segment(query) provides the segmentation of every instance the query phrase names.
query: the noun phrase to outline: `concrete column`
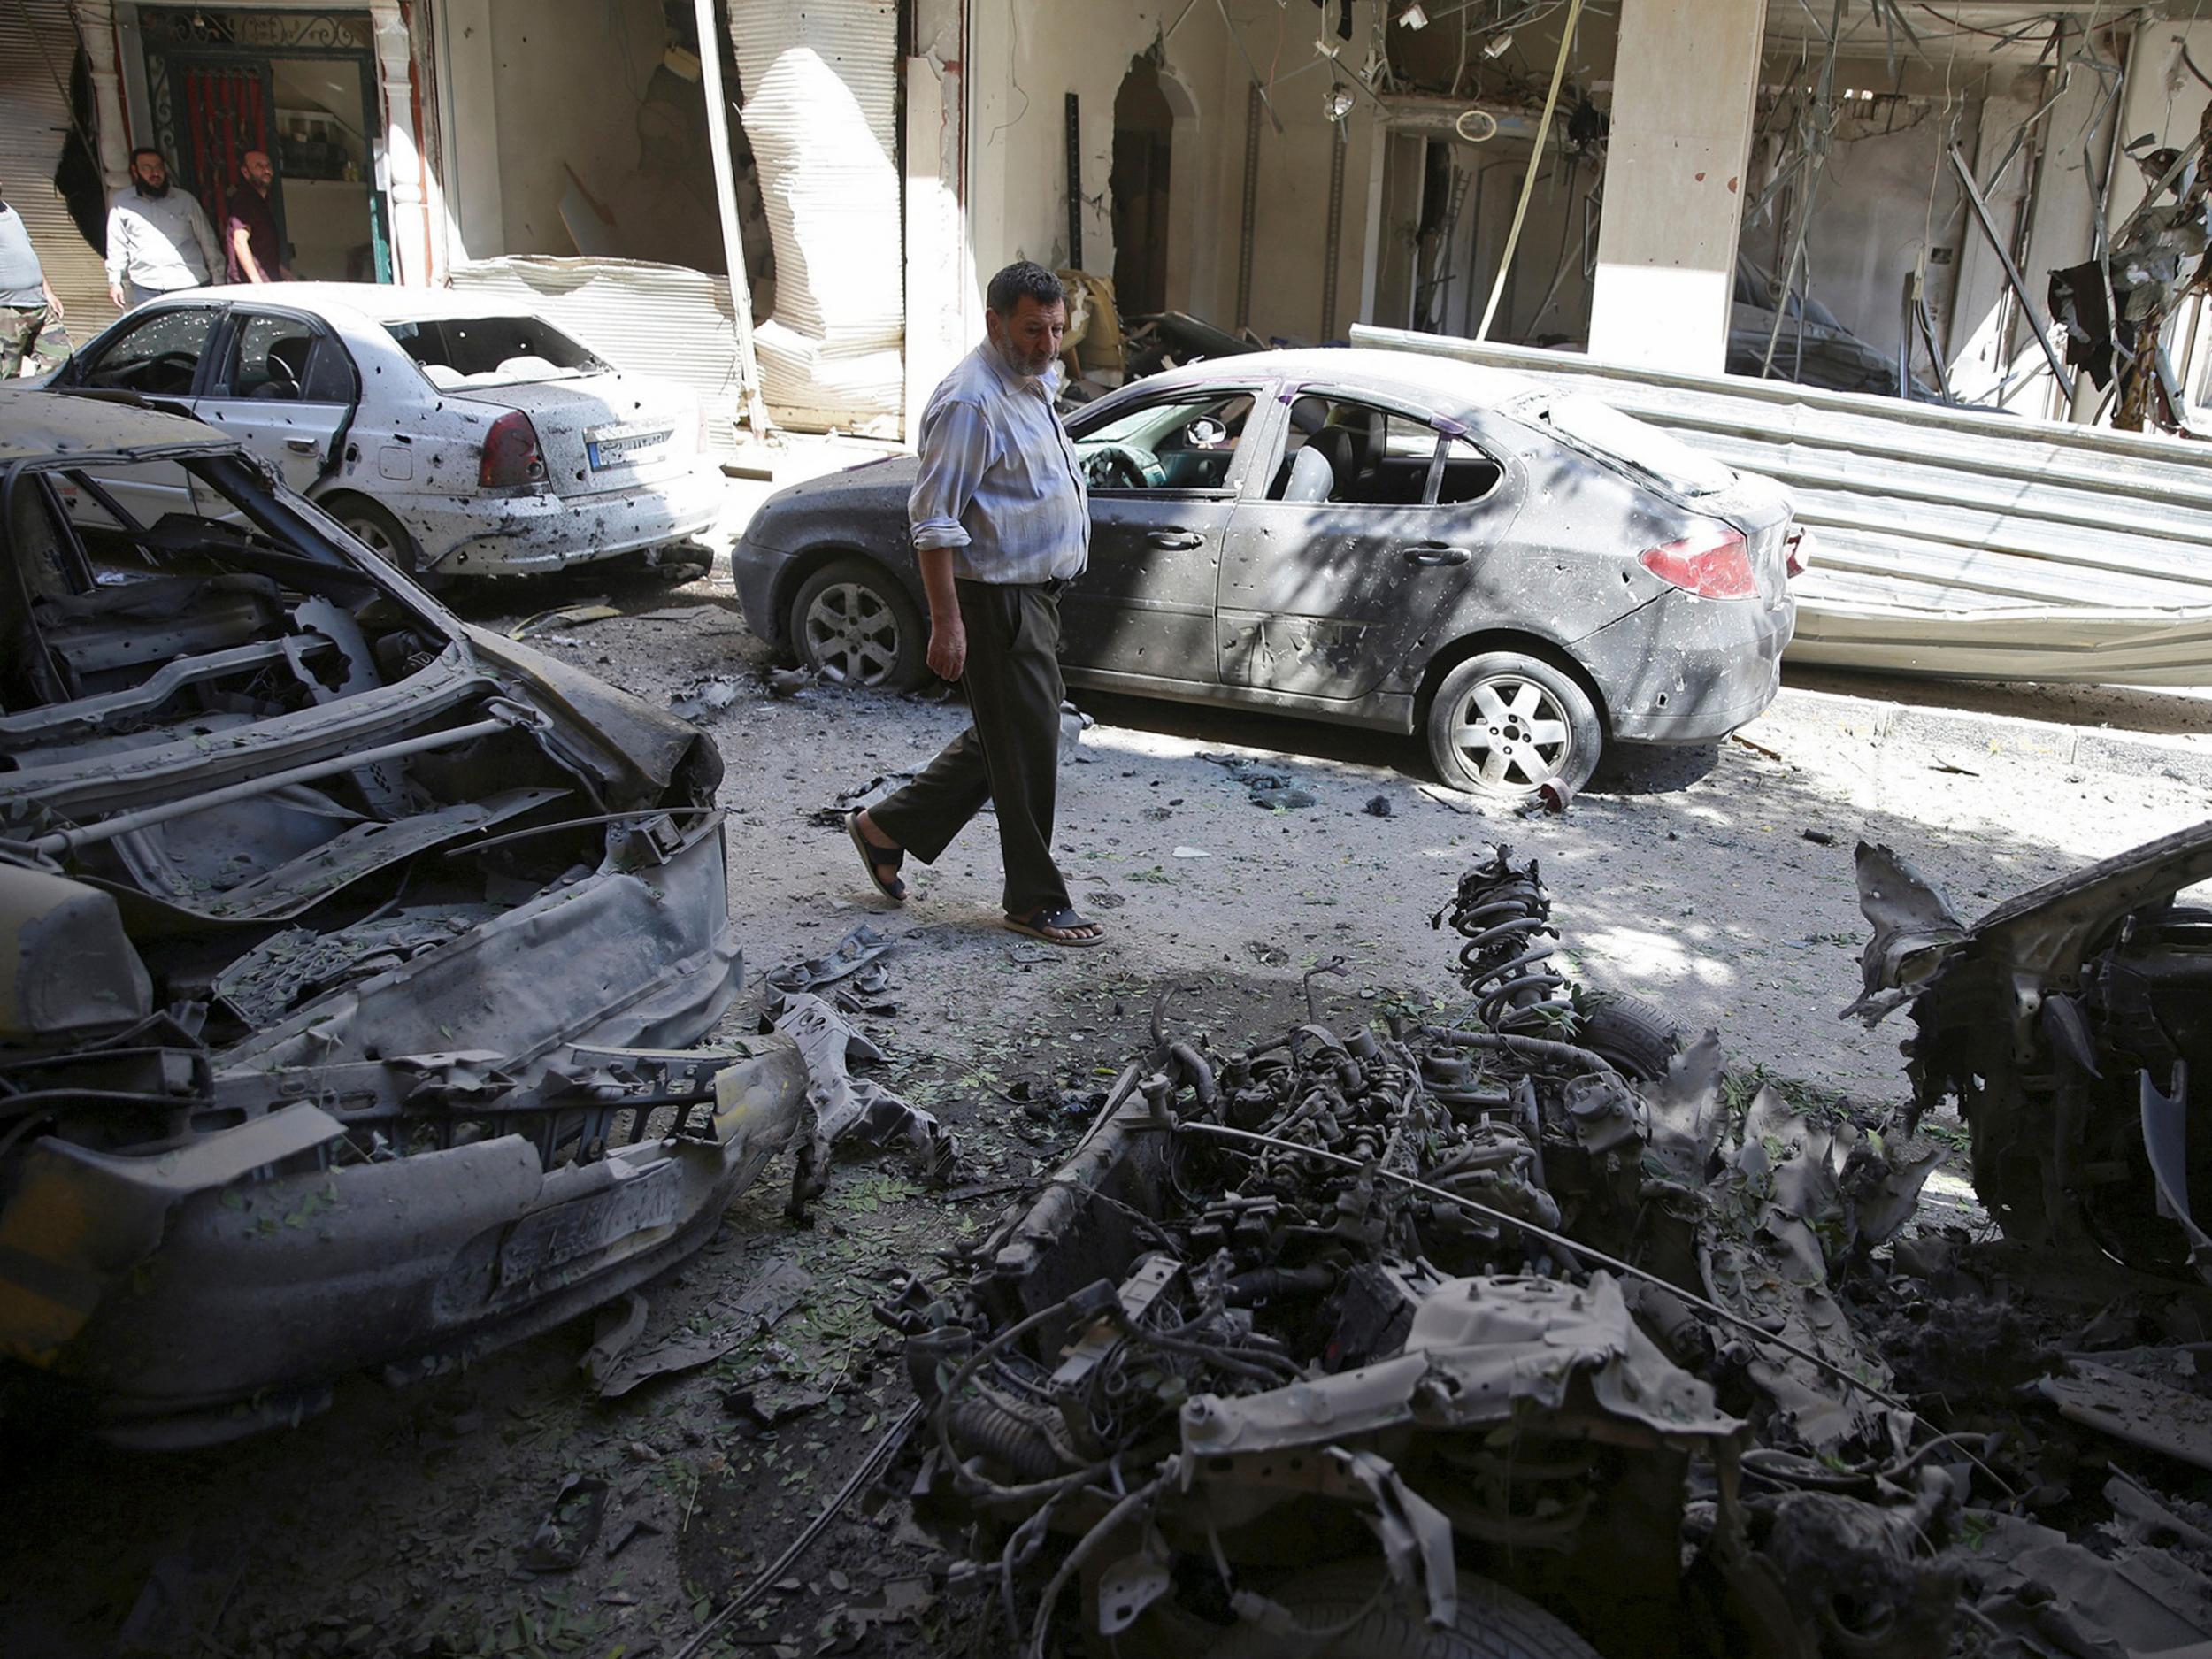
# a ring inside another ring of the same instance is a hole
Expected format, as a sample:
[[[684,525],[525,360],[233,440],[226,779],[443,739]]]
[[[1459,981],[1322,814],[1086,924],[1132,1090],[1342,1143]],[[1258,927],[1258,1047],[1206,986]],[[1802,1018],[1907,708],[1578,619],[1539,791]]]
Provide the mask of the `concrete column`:
[[[1608,360],[1686,372],[1719,373],[1724,362],[1735,252],[1756,96],[1766,0],[1622,0],[1615,73],[1609,157],[1590,326],[1590,353]]]
[[[960,180],[960,143],[967,91],[960,50],[960,0],[925,0],[916,11],[916,43],[924,50],[907,60],[907,399],[902,432],[914,443],[929,396],[973,342],[969,318],[977,276],[967,254]],[[979,315],[972,332],[983,332]]]
[[[131,143],[122,98],[114,7],[111,0],[72,0],[72,12],[85,49],[95,99],[99,163],[107,190],[111,196],[129,185],[128,158]]]
[[[416,137],[411,37],[396,0],[369,0],[382,112],[384,188],[391,215],[391,244],[395,280],[403,284],[427,285],[431,279],[429,213],[423,164]]]
[[[434,11],[440,34],[445,202],[449,219],[448,242],[455,260],[482,260],[506,252],[503,196],[498,163],[496,77],[490,0],[440,0]]]

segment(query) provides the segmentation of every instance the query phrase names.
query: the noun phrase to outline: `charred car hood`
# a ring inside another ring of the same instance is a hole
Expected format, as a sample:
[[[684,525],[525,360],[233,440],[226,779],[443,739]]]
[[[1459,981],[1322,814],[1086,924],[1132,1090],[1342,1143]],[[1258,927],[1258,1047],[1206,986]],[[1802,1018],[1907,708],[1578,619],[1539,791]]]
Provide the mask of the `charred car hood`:
[[[0,1353],[95,1389],[111,1435],[146,1446],[201,1443],[292,1417],[326,1399],[332,1375],[357,1363],[434,1367],[568,1317],[693,1249],[795,1125],[805,1066],[781,1038],[736,1053],[691,1050],[734,1001],[743,959],[728,908],[718,753],[695,727],[566,665],[457,620],[218,440],[177,438],[165,420],[58,397],[46,453],[0,470]],[[189,478],[131,493],[127,465],[150,457]],[[114,493],[74,461],[97,451],[126,468]]]

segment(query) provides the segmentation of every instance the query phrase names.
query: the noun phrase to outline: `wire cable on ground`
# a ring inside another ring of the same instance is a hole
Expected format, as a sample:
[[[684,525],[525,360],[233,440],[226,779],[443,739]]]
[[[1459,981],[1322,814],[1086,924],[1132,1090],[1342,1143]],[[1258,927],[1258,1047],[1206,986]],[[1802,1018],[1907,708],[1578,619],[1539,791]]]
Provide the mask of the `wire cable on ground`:
[[[856,1493],[890,1461],[924,1412],[923,1402],[918,1399],[888,1427],[844,1484],[776,1562],[755,1577],[754,1583],[712,1616],[675,1655],[673,1659],[693,1659],[723,1627],[757,1602],[810,1548]]]

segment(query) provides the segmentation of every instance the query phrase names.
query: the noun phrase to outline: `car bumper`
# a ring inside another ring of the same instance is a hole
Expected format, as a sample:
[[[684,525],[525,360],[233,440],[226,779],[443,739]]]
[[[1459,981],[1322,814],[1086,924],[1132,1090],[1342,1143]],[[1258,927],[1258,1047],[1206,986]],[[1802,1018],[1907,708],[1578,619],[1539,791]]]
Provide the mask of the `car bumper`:
[[[1778,695],[1781,657],[1794,632],[1795,600],[1773,603],[1705,600],[1676,591],[1602,628],[1578,644],[1575,652],[1590,668],[1604,694],[1610,733],[1618,741],[1658,743],[1692,743],[1717,741],[1760,715]]]
[[[718,468],[703,463],[682,476],[647,488],[565,497],[551,495],[434,500],[404,496],[384,499],[422,548],[425,568],[445,576],[537,573],[692,539],[713,529],[726,507],[726,487]]]
[[[732,576],[743,616],[749,630],[773,650],[788,649],[788,616],[778,598],[784,586],[782,578],[791,564],[791,556],[764,546],[747,534],[737,538],[732,551]]]
[[[155,1154],[96,1151],[48,1136],[15,1148],[0,1181],[0,1353],[88,1386],[107,1439],[150,1449],[206,1445],[296,1419],[326,1403],[334,1377],[369,1365],[422,1375],[550,1327],[626,1290],[692,1253],[797,1125],[807,1081],[803,1060],[779,1039],[731,1052],[685,1050],[732,1005],[743,975],[718,821],[651,864],[615,866],[546,891],[429,952],[318,998],[215,1058],[211,1100],[241,1119]],[[398,1110],[390,1144],[431,1140],[421,1150],[374,1161],[344,1157],[338,1111]],[[526,1128],[437,1147],[438,1123],[480,1121],[487,1112]],[[628,1100],[695,1101],[681,1115],[637,1125]],[[604,1143],[604,1156],[547,1158],[531,1132],[563,1146]]]

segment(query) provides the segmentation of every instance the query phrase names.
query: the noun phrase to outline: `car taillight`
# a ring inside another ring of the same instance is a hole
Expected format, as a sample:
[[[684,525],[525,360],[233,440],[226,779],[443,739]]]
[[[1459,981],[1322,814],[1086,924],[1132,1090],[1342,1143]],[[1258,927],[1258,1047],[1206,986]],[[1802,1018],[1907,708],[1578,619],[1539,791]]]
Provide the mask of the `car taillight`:
[[[1810,565],[1811,552],[1806,542],[1806,535],[1803,528],[1793,526],[1785,538],[1786,563],[1786,574],[1792,579],[1802,574]]]
[[[543,482],[547,474],[535,429],[526,415],[519,411],[509,411],[496,419],[485,436],[480,465],[480,486],[486,488],[513,488]]]
[[[1755,596],[1756,585],[1745,538],[1736,531],[1716,526],[1710,531],[1648,549],[1640,556],[1640,563],[1657,577],[1693,595],[1710,599],[1732,599]]]

